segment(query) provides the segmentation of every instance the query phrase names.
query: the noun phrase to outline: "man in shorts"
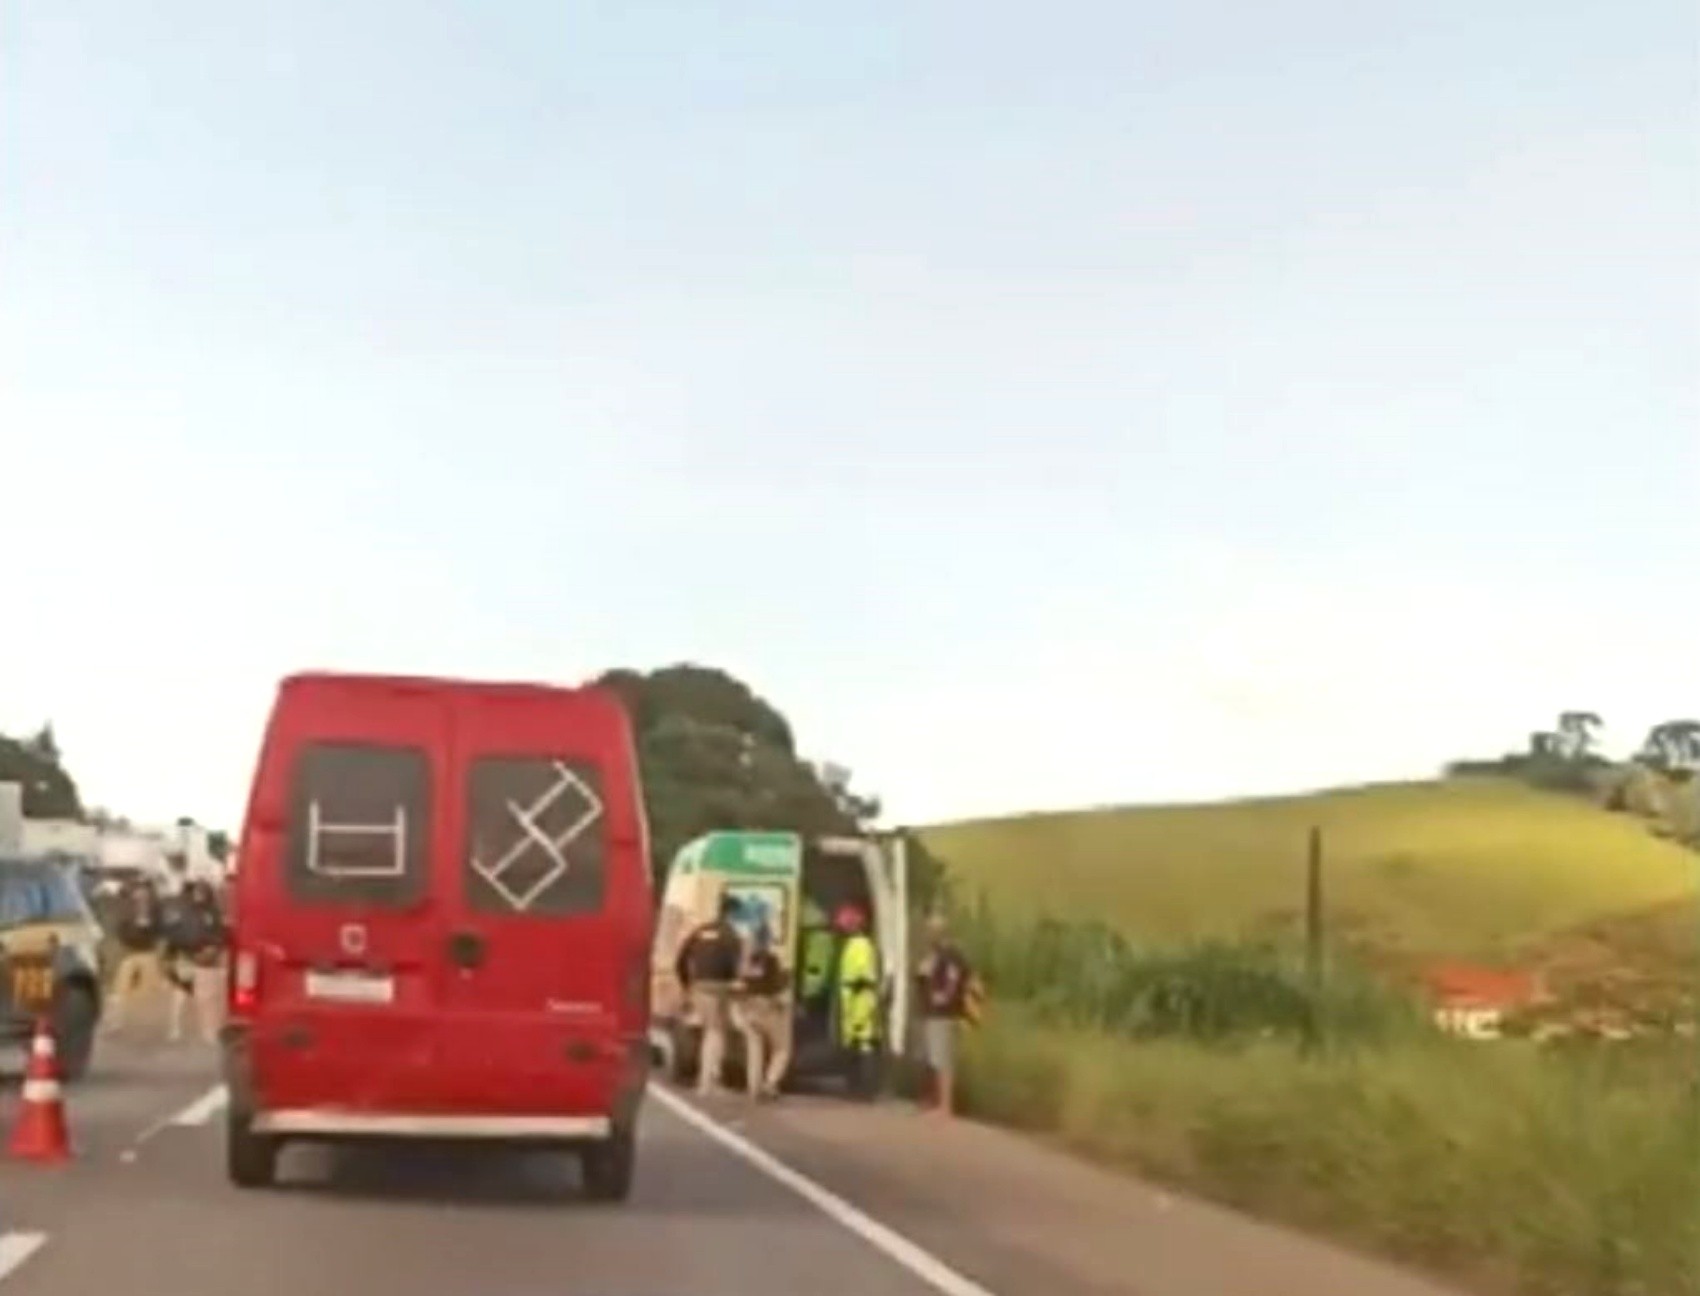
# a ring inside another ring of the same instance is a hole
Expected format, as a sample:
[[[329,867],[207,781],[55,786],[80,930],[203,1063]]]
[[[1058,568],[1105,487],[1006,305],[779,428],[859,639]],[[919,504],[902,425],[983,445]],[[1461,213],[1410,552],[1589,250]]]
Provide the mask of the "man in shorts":
[[[185,1011],[193,1006],[203,1042],[215,1044],[222,1009],[223,973],[222,963],[226,934],[221,908],[210,884],[199,879],[186,882],[171,909],[171,917],[164,930],[164,963],[172,988],[168,1038],[175,1043],[181,1038]]]
[[[965,956],[949,937],[945,917],[935,914],[927,922],[927,950],[917,970],[925,1057],[934,1081],[934,1111],[949,1118],[954,1112],[955,1076],[955,1035],[964,1015],[971,972]]]
[[[163,934],[158,896],[149,880],[137,877],[124,883],[117,899],[113,934],[120,950],[102,1027],[103,1032],[114,1033],[122,1029],[135,1003],[146,999],[163,977],[161,945]]]

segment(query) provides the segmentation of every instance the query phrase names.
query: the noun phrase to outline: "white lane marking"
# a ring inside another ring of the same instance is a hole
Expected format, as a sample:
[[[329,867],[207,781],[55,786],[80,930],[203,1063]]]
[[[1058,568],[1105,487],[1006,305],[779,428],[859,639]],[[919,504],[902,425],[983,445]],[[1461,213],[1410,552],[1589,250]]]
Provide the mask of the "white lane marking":
[[[0,1279],[4,1279],[18,1269],[47,1242],[47,1235],[39,1232],[0,1232]]]
[[[171,1117],[169,1123],[175,1126],[193,1127],[206,1125],[215,1117],[223,1112],[228,1103],[228,1089],[219,1083]]]
[[[196,1127],[205,1125],[224,1109],[228,1102],[228,1090],[221,1084],[213,1087],[183,1108],[158,1119],[141,1131],[129,1147],[120,1153],[120,1161],[126,1164],[136,1162],[139,1148],[169,1127]]]
[[[650,1085],[649,1094],[676,1116],[753,1167],[810,1202],[825,1215],[878,1250],[945,1296],[995,1296],[992,1292],[951,1267],[915,1243],[782,1162],[757,1145],[703,1113],[685,1099],[658,1085]]]

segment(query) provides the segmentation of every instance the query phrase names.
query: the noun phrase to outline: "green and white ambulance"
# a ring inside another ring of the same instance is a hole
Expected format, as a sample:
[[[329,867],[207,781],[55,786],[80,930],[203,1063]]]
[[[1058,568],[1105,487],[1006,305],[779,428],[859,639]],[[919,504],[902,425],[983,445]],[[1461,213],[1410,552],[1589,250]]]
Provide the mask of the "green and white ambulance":
[[[846,904],[861,908],[880,952],[885,1049],[898,1054],[907,1037],[910,1010],[908,878],[902,838],[895,835],[806,839],[789,832],[727,831],[708,833],[684,845],[675,856],[663,880],[651,962],[651,1044],[660,1064],[679,1080],[695,1077],[701,1034],[675,972],[679,949],[691,933],[716,915],[724,895],[738,901],[734,921],[748,942],[758,925],[765,925],[793,986],[791,1080],[838,1079],[844,1059],[837,1045],[836,997],[832,992],[832,973],[839,943],[832,927],[833,915]],[[728,1059],[741,1067],[742,1043],[735,1030],[728,1042]]]

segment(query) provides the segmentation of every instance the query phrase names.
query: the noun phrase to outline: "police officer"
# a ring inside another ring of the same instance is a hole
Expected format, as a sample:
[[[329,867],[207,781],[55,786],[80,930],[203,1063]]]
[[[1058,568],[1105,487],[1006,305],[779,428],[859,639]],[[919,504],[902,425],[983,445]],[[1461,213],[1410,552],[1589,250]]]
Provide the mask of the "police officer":
[[[775,951],[770,930],[765,923],[756,930],[742,973],[733,1015],[745,1042],[745,1066],[750,1099],[775,1099],[790,1063],[791,1025],[786,969]]]
[[[739,908],[735,898],[726,894],[720,901],[716,919],[697,928],[680,947],[675,970],[702,1030],[697,1091],[706,1096],[721,1086],[727,1033],[730,1023],[730,1002],[743,959],[741,938],[733,922]]]
[[[225,930],[221,911],[210,884],[201,880],[187,881],[169,908],[163,926],[165,967],[172,986],[168,1039],[175,1042],[181,1038],[185,1010],[193,1005],[202,1039],[208,1043],[216,1042],[220,1011]]]
[[[157,893],[147,878],[135,877],[125,881],[117,899],[114,933],[121,950],[111,987],[102,1029],[109,1033],[122,1029],[134,1001],[145,997],[163,977],[162,944],[162,923]]]

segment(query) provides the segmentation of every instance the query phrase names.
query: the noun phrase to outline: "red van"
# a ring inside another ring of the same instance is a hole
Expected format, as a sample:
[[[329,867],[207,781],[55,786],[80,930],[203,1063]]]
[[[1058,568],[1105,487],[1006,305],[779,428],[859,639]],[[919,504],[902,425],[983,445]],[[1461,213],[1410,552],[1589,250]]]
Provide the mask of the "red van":
[[[227,1024],[223,1037],[228,1103],[227,1174],[239,1186],[268,1185],[285,1142],[378,1139],[480,1140],[576,1150],[589,1196],[610,1201],[628,1196],[634,1170],[636,1121],[648,1071],[648,959],[652,919],[647,833],[632,735],[620,701],[604,690],[324,674],[288,677],[279,688],[253,783],[234,886]]]

